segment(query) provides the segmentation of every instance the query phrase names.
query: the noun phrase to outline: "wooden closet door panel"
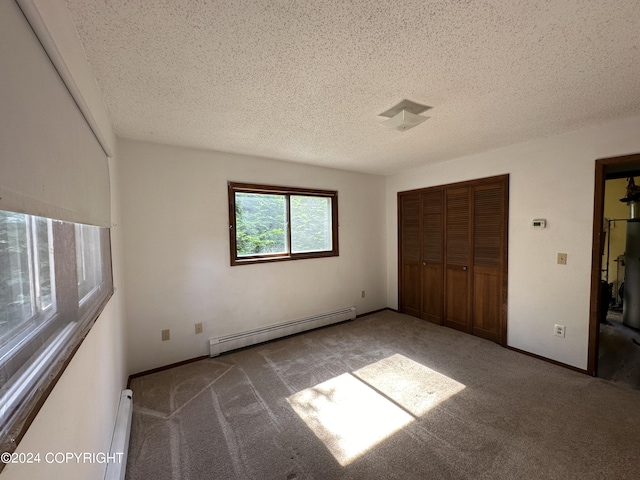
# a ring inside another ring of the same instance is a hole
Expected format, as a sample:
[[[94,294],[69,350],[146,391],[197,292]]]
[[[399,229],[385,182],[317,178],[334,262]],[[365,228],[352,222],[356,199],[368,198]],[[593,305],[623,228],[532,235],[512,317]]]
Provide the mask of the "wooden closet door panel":
[[[459,188],[451,188],[446,191],[445,214],[445,315],[444,325],[467,332],[472,330],[470,314],[470,280],[469,271],[471,252],[471,211],[470,190],[469,186]]]
[[[473,191],[473,334],[501,343],[502,333],[502,277],[505,236],[504,214],[506,206],[505,183],[497,183],[474,186]]]
[[[470,190],[466,187],[460,188],[453,188],[446,191],[446,261],[447,265],[469,266],[470,262],[470,201],[469,196]]]
[[[420,276],[421,270],[419,264],[415,265],[405,263],[403,267],[403,285],[407,287],[403,287],[403,295],[401,312],[420,318],[421,318],[421,311],[420,306],[421,300],[420,283],[421,279]]]
[[[501,311],[502,305],[500,293],[500,276],[493,269],[489,269],[485,267],[474,267],[473,296],[473,334],[499,343],[501,339]]]
[[[421,211],[420,194],[410,194],[400,196],[400,228],[401,256],[400,260],[402,288],[401,286],[400,311],[421,318]]]
[[[448,266],[446,270],[445,295],[445,316],[444,325],[456,329],[469,333],[471,333],[471,328],[469,314],[469,307],[468,303],[469,293],[469,278],[468,271],[463,271],[461,267],[454,267]]]
[[[443,325],[444,291],[443,261],[444,257],[444,192],[440,190],[426,193],[421,196],[422,208],[422,318],[437,324]]]
[[[444,279],[442,265],[424,265],[422,268],[422,281],[423,297],[422,318],[439,325],[443,325],[444,293],[444,287],[443,283]]]

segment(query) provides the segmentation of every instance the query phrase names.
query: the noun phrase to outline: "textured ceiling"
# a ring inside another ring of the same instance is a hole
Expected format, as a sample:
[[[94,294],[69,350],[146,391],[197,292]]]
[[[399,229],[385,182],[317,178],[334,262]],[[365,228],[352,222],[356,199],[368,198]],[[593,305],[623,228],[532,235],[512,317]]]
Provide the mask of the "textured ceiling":
[[[640,3],[636,0],[613,1],[569,0],[479,0],[475,1],[391,0],[298,0],[66,0],[118,135],[122,137],[254,155],[385,175],[422,164],[441,161],[640,113]],[[404,98],[431,106],[429,120],[405,133],[378,126],[382,113]]]

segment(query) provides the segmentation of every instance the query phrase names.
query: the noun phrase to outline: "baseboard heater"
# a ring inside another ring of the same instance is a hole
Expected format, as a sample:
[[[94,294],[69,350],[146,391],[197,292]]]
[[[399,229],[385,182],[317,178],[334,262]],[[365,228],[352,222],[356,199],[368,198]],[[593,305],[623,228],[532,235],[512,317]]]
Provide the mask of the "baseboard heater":
[[[124,389],[121,394],[116,420],[109,453],[109,461],[106,468],[104,480],[124,480],[125,476],[132,415],[133,405],[132,398],[133,392],[129,389]],[[117,461],[111,461],[114,457]]]
[[[280,323],[257,329],[235,334],[210,339],[210,356],[214,357],[231,350],[253,345],[267,341],[324,326],[356,318],[356,310],[355,306],[336,311],[291,321]]]

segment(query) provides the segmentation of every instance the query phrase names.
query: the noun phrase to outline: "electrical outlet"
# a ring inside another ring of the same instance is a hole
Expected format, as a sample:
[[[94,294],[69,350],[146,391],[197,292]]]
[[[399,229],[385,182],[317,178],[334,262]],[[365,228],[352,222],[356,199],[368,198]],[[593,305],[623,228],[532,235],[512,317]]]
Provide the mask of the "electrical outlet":
[[[166,330],[162,330],[162,341],[166,341],[170,340],[170,330],[168,329],[164,329]]]
[[[560,337],[564,338],[565,336],[565,334],[566,326],[562,325],[556,324],[554,328],[554,335]]]
[[[195,324],[195,334],[199,334],[203,333],[203,324],[200,322]]]
[[[365,298],[365,293],[364,289],[361,293],[361,297],[364,298]]]
[[[557,256],[557,264],[562,265],[566,265],[567,263],[567,254],[565,253],[558,253]]]

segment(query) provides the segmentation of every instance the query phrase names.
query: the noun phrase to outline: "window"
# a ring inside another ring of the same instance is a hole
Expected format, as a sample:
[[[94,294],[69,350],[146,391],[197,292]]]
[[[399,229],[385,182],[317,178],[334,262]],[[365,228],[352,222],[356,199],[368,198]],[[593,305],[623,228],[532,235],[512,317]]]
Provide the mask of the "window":
[[[40,217],[4,211],[0,212],[0,451],[13,451],[27,424],[62,371],[112,292],[109,229],[58,221]]]
[[[75,226],[76,252],[76,267],[77,273],[78,293],[81,304],[88,299],[102,283],[102,272],[100,240],[100,227],[77,224]]]
[[[317,190],[234,183],[229,182],[230,243],[231,247],[231,265],[238,265],[272,261],[277,261],[334,256],[338,256],[338,228],[337,191]]]
[[[52,225],[51,220],[22,214],[0,211],[0,307],[0,348],[21,332],[45,320],[55,312],[55,287],[53,283],[53,266]]]

